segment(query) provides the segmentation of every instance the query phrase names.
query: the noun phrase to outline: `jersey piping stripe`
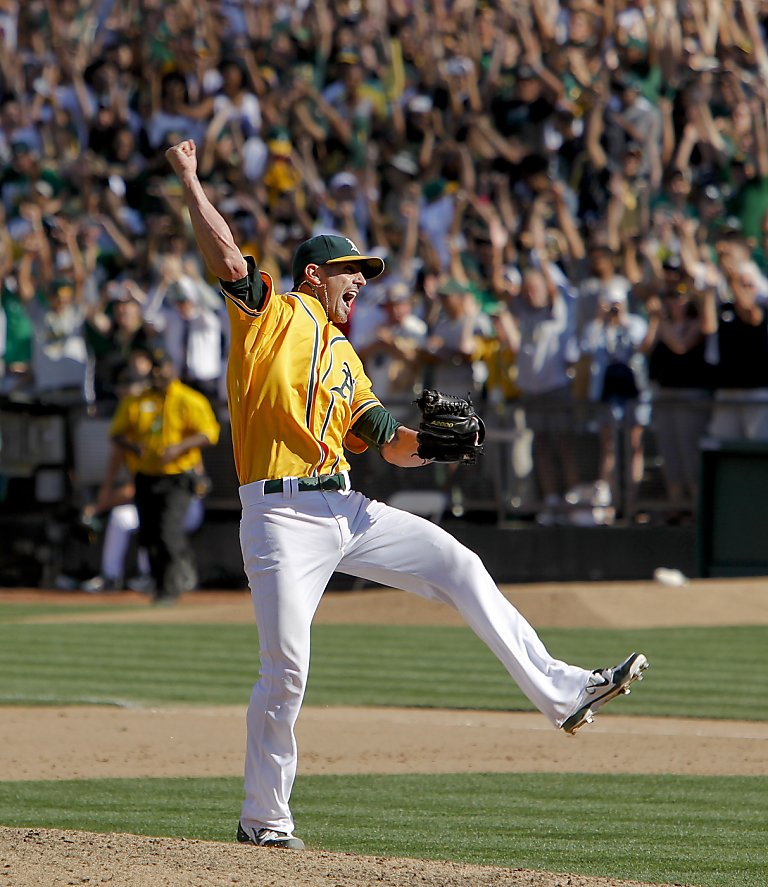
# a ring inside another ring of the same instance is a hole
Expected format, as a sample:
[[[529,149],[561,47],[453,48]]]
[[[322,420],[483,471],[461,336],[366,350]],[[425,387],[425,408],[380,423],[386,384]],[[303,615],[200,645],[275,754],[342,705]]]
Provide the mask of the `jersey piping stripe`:
[[[379,402],[375,399],[369,399],[360,404],[353,412],[351,418],[350,425],[352,425],[362,413],[367,411],[371,407],[378,405]]]
[[[259,317],[265,312],[250,308],[241,300],[235,297],[222,288],[220,288],[220,291],[224,297],[228,299],[241,311],[251,317]]]
[[[346,341],[346,338],[342,336],[337,336],[330,340],[328,347],[331,349],[335,343]],[[333,361],[332,356],[328,367],[322,378],[322,381],[325,381],[331,372],[333,368]]]
[[[318,368],[320,329],[317,320],[301,299],[297,298],[296,300],[312,321],[314,326],[314,339],[312,349],[312,354],[308,376],[307,385],[307,399],[305,407],[305,422],[307,427],[311,432],[311,425],[312,409],[317,390],[318,382],[316,378]]]
[[[320,436],[320,440],[323,440],[329,424],[333,409],[334,404],[336,397],[336,393],[332,391],[330,400],[324,421],[321,429]]]
[[[328,408],[321,431],[320,438],[322,441],[329,425],[336,396],[335,392],[332,392]],[[339,335],[330,340],[328,346],[330,351],[334,344],[346,341],[346,337]],[[322,378],[323,383],[332,371],[334,365],[332,351],[331,358],[327,369]],[[328,470],[330,474],[335,472],[341,460],[338,455]]]
[[[312,417],[320,381],[318,377],[319,368],[321,330],[317,320],[298,294],[291,294],[311,319],[315,329],[307,388],[307,399],[305,411],[305,424],[310,433],[313,434],[312,425]],[[322,440],[315,440],[320,452],[320,458],[311,474],[316,475],[325,461],[329,452],[329,448]]]
[[[225,298],[230,300],[240,311],[251,317],[259,317],[264,314],[271,299],[274,293],[274,284],[270,275],[265,272],[260,272],[262,285],[266,287],[266,292],[262,292],[262,297],[260,301],[261,306],[258,310],[249,306],[248,304],[230,293],[226,290],[220,281],[220,291]],[[245,256],[250,275],[256,267],[256,263],[252,257]]]
[[[311,473],[313,475],[318,475],[324,463],[328,456],[330,449],[327,445],[322,442],[319,442],[319,446],[321,451],[321,458],[314,468]]]

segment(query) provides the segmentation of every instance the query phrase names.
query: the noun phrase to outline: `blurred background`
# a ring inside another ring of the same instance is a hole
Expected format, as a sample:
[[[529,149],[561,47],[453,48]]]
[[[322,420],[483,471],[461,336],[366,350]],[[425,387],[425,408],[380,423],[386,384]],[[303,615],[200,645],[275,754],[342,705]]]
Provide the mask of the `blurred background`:
[[[767,2],[763,0],[616,0],[598,5],[584,0],[326,2],[226,0],[0,0],[0,585],[91,589],[110,512],[94,507],[109,455],[108,427],[118,399],[139,376],[148,351],[162,344],[181,379],[209,396],[223,424],[221,443],[206,453],[205,517],[196,531],[202,587],[245,587],[237,538],[239,507],[226,416],[227,321],[220,292],[202,264],[164,150],[184,137],[196,139],[203,184],[232,227],[239,245],[288,290],[292,249],[312,233],[337,231],[386,260],[387,273],[366,287],[344,332],[356,347],[381,400],[405,423],[417,422],[414,401],[424,386],[472,397],[489,428],[484,457],[474,468],[397,472],[375,455],[352,457],[356,488],[441,523],[482,555],[498,581],[647,578],[660,566],[699,576],[764,575],[768,570],[762,535],[768,498],[768,269]],[[124,574],[139,573],[133,540],[129,541]]]

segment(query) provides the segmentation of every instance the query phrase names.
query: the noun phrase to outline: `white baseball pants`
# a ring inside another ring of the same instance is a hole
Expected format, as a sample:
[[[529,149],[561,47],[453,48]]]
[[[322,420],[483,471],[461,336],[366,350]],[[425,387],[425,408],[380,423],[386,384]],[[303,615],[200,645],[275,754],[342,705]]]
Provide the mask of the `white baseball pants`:
[[[527,697],[557,727],[567,717],[591,672],[554,659],[526,620],[499,591],[479,557],[438,526],[422,518],[391,507],[353,491],[298,491],[293,480],[285,479],[283,493],[263,494],[263,482],[255,482],[239,488],[243,507],[240,538],[259,633],[261,676],[253,690],[247,715],[247,742],[245,766],[245,797],[241,817],[244,827],[267,827],[290,834],[294,830],[289,800],[297,768],[297,750],[294,729],[304,695],[310,660],[310,625],[326,585],[335,570],[452,605],[498,658]]]
[[[125,561],[131,536],[139,527],[139,516],[135,505],[131,502],[116,506],[110,512],[104,537],[101,560],[101,575],[106,579],[113,581],[124,576]],[[184,531],[191,534],[201,525],[204,515],[203,501],[196,496],[191,502],[184,521]],[[137,552],[137,565],[141,576],[150,574],[149,560],[145,549],[139,548]]]

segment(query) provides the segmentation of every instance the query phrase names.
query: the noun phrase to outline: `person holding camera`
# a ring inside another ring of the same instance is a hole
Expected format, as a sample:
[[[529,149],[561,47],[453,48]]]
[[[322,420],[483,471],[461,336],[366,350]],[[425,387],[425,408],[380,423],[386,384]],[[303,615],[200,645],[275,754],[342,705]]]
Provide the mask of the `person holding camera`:
[[[640,484],[644,469],[644,460],[642,442],[643,424],[648,422],[636,403],[645,384],[643,352],[649,325],[645,319],[629,311],[627,294],[622,287],[614,287],[601,294],[598,302],[597,315],[586,327],[581,342],[581,352],[589,361],[588,400],[601,405],[599,433],[600,438],[599,479],[610,486],[614,504],[621,501],[621,487],[617,464],[616,429],[626,421],[630,422],[631,453],[629,471],[629,478],[633,487]]]

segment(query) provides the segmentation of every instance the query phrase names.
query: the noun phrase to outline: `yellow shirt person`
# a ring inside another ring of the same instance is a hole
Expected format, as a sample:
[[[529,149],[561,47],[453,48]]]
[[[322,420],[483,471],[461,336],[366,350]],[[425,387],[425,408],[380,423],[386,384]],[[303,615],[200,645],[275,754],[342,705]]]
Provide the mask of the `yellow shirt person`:
[[[130,446],[125,448],[127,466],[131,472],[154,476],[179,474],[194,470],[201,460],[201,452],[198,446],[181,452],[176,458],[168,459],[168,451],[193,435],[203,434],[212,446],[218,442],[220,427],[210,403],[205,396],[174,378],[168,384],[167,389],[148,388],[143,392],[123,398],[117,408],[110,427],[110,437],[120,437]]]
[[[146,389],[123,398],[118,405],[110,427],[112,442],[123,452],[128,469],[134,474],[135,490],[134,498],[139,520],[139,544],[147,550],[154,587],[155,603],[173,603],[184,592],[196,588],[197,576],[194,553],[184,526],[189,507],[196,490],[202,460],[201,448],[216,444],[219,438],[220,428],[212,407],[204,395],[177,380],[171,359],[159,348],[151,354],[152,366]]]

